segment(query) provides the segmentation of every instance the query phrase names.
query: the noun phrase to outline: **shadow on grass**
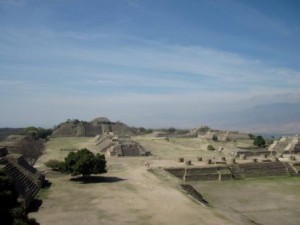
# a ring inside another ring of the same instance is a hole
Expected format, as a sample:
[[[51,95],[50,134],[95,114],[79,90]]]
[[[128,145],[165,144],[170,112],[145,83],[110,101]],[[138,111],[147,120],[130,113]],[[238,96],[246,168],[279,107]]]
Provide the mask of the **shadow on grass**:
[[[78,177],[74,177],[69,180],[71,181],[83,183],[111,183],[120,182],[125,180],[127,179],[124,179],[116,177],[106,177],[98,176],[94,176],[84,177],[80,176]]]

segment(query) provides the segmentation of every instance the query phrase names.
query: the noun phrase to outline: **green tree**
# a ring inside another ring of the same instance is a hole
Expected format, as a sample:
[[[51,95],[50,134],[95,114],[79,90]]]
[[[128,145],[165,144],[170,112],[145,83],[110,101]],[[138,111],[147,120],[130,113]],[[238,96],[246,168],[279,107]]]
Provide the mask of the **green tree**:
[[[39,127],[39,128],[31,126],[32,127],[28,127],[24,130],[24,134],[26,135],[30,135],[33,139],[38,140],[41,138],[41,139],[45,139],[46,140],[48,136],[50,136],[52,133],[52,129],[46,129]]]
[[[84,177],[90,176],[92,174],[97,174],[106,173],[106,163],[105,156],[98,153],[95,155],[90,151],[87,149],[82,149],[76,152],[70,152],[66,158],[65,159],[65,172],[68,173],[72,174],[72,176],[82,175]]]
[[[171,134],[176,132],[176,129],[172,127],[168,128],[167,131]]]
[[[259,147],[264,146],[265,146],[266,143],[263,137],[261,136],[256,136],[253,143],[254,145]]]

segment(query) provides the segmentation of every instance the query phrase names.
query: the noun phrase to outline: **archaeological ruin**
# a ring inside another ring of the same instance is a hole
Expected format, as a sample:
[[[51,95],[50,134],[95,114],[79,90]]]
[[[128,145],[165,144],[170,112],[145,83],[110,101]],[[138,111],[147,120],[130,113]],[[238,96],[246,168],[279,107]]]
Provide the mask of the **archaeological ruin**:
[[[283,137],[279,140],[275,140],[268,148],[268,150],[272,152],[283,153],[299,153],[300,151],[300,138],[297,134],[297,136],[291,137]]]
[[[300,162],[294,162],[288,161],[284,162],[272,160],[264,162],[251,162],[241,163],[223,164],[221,165],[216,162],[213,163],[215,164],[197,166],[173,167],[165,168],[166,171],[170,173],[174,176],[184,181],[195,181],[218,180],[228,180],[245,179],[259,177],[282,176],[300,176]]]
[[[137,130],[136,128],[132,128],[123,123],[119,122],[112,122],[106,118],[102,117],[99,117],[89,122],[74,120],[67,121],[58,125],[56,129],[53,132],[52,137],[93,137],[97,135],[101,135],[110,132],[116,133],[119,137],[124,136],[126,137],[129,136],[129,137],[137,134]]]
[[[0,166],[3,170],[12,180],[17,191],[19,196],[18,200],[22,205],[25,208],[29,207],[30,204],[37,194],[42,186],[45,180],[45,176],[36,170],[35,168],[28,164],[26,160],[21,155],[17,154],[8,154],[7,149],[2,147],[0,150]]]
[[[119,156],[117,157],[126,156],[146,156],[150,155],[150,152],[146,151],[140,144],[134,141],[129,138],[119,138],[115,133],[111,132],[105,134],[96,136],[96,145],[99,146],[100,152],[104,153],[108,156]]]

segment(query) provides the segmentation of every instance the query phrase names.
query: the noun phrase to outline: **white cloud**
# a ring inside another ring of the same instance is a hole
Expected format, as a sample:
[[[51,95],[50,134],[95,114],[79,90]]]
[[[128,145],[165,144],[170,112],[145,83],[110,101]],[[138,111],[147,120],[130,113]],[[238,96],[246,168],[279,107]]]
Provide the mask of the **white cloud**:
[[[0,126],[13,122],[20,111],[24,115],[18,123],[25,120],[42,124],[55,124],[67,118],[91,119],[101,115],[131,123],[132,125],[141,124],[146,121],[148,126],[155,126],[171,124],[191,124],[190,120],[195,119],[198,115],[231,110],[240,110],[258,104],[280,101],[300,101],[298,95],[299,79],[299,72],[288,68],[277,68],[260,61],[232,53],[199,46],[188,46],[172,45],[129,37],[125,37],[122,43],[115,46],[109,34],[94,33],[81,35],[75,32],[31,31],[2,30],[0,36],[0,59],[2,59],[0,77],[1,94],[0,101],[6,105],[2,112]],[[7,95],[13,92],[13,96]],[[155,118],[161,116],[160,120]]]

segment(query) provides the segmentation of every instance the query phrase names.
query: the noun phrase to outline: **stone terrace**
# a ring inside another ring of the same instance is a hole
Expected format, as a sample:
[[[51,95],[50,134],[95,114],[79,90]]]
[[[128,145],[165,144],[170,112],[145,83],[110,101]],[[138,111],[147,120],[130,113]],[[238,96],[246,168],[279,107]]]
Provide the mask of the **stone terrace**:
[[[180,179],[184,181],[194,181],[217,180],[222,180],[243,179],[260,177],[281,176],[295,176],[299,175],[300,163],[298,162],[293,163],[289,162],[279,162],[259,162],[261,163],[248,162],[239,164],[217,165],[216,164],[209,166],[185,167],[169,168],[165,168],[165,170]]]

